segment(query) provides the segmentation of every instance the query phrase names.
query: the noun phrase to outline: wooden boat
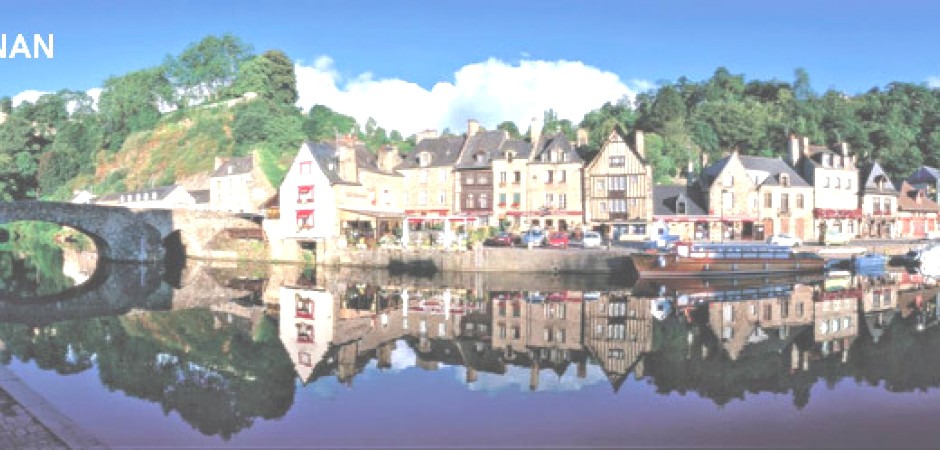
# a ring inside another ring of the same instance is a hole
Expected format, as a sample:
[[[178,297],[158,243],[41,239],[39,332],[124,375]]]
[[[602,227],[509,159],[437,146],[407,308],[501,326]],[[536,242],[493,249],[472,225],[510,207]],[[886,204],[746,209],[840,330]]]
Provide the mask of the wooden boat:
[[[826,261],[814,253],[806,252],[795,252],[789,247],[766,244],[739,244],[677,243],[673,252],[633,253],[630,258],[638,275],[642,277],[666,278],[671,277],[724,277],[757,276],[822,272]]]

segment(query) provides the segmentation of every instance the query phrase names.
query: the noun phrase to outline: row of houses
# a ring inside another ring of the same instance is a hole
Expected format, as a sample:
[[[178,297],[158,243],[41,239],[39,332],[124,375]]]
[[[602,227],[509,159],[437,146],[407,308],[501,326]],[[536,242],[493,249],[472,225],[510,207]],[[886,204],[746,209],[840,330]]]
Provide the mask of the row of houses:
[[[432,132],[420,133],[414,152],[403,156],[390,146],[374,154],[353,139],[344,138],[332,143],[304,142],[279,191],[283,236],[298,239],[332,238],[354,230],[377,235],[399,231],[402,226],[451,225],[496,226],[520,231],[535,227],[563,230],[597,229],[618,240],[645,240],[664,229],[687,240],[761,240],[776,233],[787,233],[808,241],[817,239],[830,229],[858,238],[921,238],[937,230],[938,203],[927,195],[930,185],[916,176],[896,185],[877,162],[861,165],[844,142],[831,147],[811,144],[806,137],[790,136],[786,158],[747,156],[734,152],[712,164],[704,157],[697,173],[690,164],[684,184],[654,186],[651,166],[646,156],[642,131],[628,137],[619,127],[613,130],[594,159],[585,162],[575,149],[587,141],[582,131],[572,143],[563,133],[543,134],[535,121],[528,140],[512,139],[506,132],[482,130],[472,119],[464,136],[437,136]],[[940,171],[934,171],[933,186],[936,191]]]

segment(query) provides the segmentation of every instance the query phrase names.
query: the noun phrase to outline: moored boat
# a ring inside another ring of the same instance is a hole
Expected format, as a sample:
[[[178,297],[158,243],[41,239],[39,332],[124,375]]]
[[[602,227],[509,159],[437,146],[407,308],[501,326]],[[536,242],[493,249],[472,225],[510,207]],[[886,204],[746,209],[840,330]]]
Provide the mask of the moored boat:
[[[740,244],[678,243],[672,252],[640,253],[632,254],[630,258],[638,275],[642,277],[654,277],[659,278],[701,276],[709,277],[748,276],[761,276],[771,274],[788,274],[822,272],[826,261],[814,253],[806,252],[795,252],[789,247],[765,244]]]

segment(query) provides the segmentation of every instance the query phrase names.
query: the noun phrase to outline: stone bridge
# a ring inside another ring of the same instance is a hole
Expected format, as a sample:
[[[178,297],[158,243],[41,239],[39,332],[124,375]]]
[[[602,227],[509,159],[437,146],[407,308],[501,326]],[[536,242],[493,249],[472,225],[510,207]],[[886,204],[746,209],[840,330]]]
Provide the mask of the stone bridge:
[[[111,261],[134,262],[154,262],[163,260],[168,252],[182,252],[182,255],[196,257],[210,257],[209,242],[225,229],[240,228],[261,228],[258,224],[248,219],[225,213],[202,211],[152,209],[134,210],[118,206],[111,206],[38,201],[0,202],[0,224],[21,221],[38,221],[54,223],[76,229],[91,238],[95,243],[100,257]]]

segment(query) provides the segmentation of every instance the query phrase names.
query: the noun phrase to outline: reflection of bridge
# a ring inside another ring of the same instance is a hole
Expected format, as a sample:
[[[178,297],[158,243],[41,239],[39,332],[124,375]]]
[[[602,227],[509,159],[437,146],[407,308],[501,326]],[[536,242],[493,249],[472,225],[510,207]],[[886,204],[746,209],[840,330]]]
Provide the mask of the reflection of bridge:
[[[0,202],[0,224],[21,221],[36,221],[49,222],[74,228],[89,236],[96,244],[100,258],[113,261],[149,262],[162,260],[169,251],[181,250],[187,256],[208,256],[208,243],[223,230],[231,228],[260,228],[257,224],[241,217],[205,211],[173,210],[132,210],[124,207],[35,201]]]
[[[99,262],[94,275],[84,283],[56,294],[30,298],[0,298],[0,317],[5,322],[26,324],[32,326],[42,326],[61,321],[116,315],[128,312],[134,308],[157,309],[169,309],[172,299],[172,291],[162,280],[163,270],[161,265],[125,264]]]

